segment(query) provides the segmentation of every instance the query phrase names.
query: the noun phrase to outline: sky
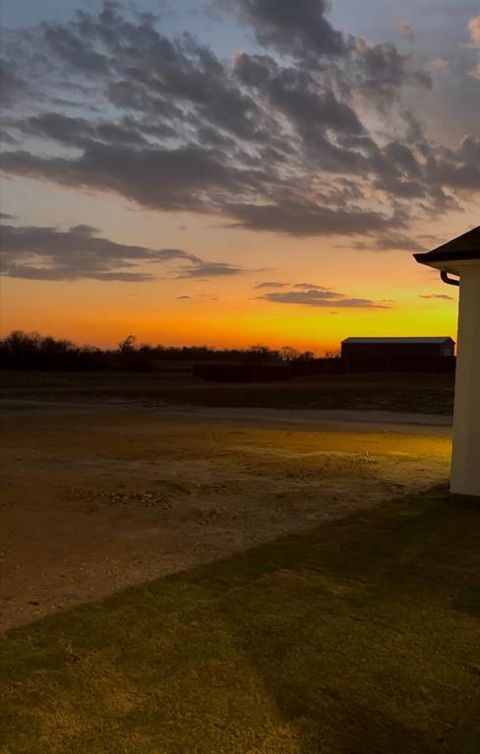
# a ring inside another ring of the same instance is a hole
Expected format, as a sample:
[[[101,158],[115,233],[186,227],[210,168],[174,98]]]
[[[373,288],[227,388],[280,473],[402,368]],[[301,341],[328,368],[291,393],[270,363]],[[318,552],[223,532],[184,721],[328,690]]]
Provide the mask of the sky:
[[[113,346],[132,333],[141,342],[168,345],[204,344],[216,347],[285,346],[322,353],[336,350],[345,336],[456,336],[457,289],[440,283],[437,272],[415,263],[411,253],[429,250],[479,224],[478,191],[480,184],[480,14],[475,0],[143,0],[119,2],[96,0],[2,0],[0,15],[2,30],[1,335],[15,329],[62,337],[81,344]]]

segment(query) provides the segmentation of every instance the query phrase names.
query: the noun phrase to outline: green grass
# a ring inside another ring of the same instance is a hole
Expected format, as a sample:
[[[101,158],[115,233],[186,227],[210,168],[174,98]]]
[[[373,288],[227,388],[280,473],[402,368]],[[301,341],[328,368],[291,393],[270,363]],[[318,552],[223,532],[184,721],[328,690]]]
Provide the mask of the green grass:
[[[334,521],[303,535],[286,537],[225,560],[124,591],[100,603],[77,608],[10,632],[3,642],[3,754],[49,754],[240,754],[477,754],[480,750],[480,509],[454,506],[443,491],[433,491]]]

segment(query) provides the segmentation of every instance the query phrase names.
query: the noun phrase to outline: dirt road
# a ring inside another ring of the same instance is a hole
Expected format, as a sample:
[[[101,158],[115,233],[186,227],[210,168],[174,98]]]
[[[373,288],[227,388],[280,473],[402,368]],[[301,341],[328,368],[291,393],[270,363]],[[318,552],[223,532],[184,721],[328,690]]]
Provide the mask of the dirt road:
[[[2,439],[2,628],[8,628],[83,601],[98,599],[124,586],[148,580],[243,549],[267,539],[315,525],[358,508],[372,506],[389,497],[447,482],[450,446],[448,417],[349,412],[289,411],[270,409],[157,408],[118,403],[56,404],[11,401],[4,409]]]

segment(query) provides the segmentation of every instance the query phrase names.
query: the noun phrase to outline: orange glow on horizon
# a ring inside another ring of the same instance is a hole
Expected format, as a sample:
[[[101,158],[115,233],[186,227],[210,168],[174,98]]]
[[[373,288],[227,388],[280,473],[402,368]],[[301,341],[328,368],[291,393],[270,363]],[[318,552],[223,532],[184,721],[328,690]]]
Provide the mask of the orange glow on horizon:
[[[35,331],[71,340],[77,344],[105,347],[114,347],[129,334],[134,334],[139,342],[169,346],[205,345],[220,348],[244,348],[258,344],[276,348],[288,345],[300,350],[310,350],[319,354],[329,351],[337,351],[342,339],[349,336],[420,336],[449,335],[456,340],[456,302],[414,300],[388,309],[345,309],[311,308],[290,304],[276,304],[264,301],[222,303],[219,312],[219,302],[195,302],[185,301],[151,307],[133,297],[122,308],[107,300],[93,307],[83,306],[66,292],[59,299],[53,296],[42,302],[41,317],[39,303],[32,294],[25,305],[9,312],[2,319],[2,336],[13,330]],[[35,283],[28,281],[27,288],[34,287]]]
[[[452,336],[456,341],[457,313],[457,290],[442,284],[436,272],[417,264],[409,251],[378,252],[357,249],[343,237],[296,238],[270,233],[261,234],[213,225],[211,217],[135,210],[124,200],[110,196],[86,195],[78,202],[73,193],[46,186],[38,202],[38,181],[19,179],[14,182],[28,199],[26,221],[34,225],[57,225],[55,218],[60,207],[67,227],[78,221],[102,227],[99,235],[121,243],[138,243],[150,248],[179,248],[209,261],[226,263],[239,267],[239,274],[201,279],[179,277],[174,263],[139,267],[140,271],[155,275],[155,280],[147,283],[104,282],[90,279],[54,281],[2,277],[2,336],[15,329],[62,337],[81,345],[114,347],[131,333],[141,342],[168,346],[203,345],[221,348],[248,347],[259,343],[276,349],[286,345],[320,354],[338,350],[342,339],[349,336]],[[329,305],[316,308],[304,305],[279,303],[261,298],[271,292],[293,290],[305,282],[350,299],[366,299],[375,305],[368,308]],[[448,239],[463,231],[468,220],[460,214],[435,230],[440,239]],[[268,280],[283,287],[267,289],[257,287]],[[433,229],[426,226],[418,228],[419,237]]]

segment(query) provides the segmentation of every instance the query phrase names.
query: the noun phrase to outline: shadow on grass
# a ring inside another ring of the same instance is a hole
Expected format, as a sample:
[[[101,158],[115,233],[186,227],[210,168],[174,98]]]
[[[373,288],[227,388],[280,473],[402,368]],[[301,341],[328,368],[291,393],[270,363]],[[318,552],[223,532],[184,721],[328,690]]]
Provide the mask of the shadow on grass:
[[[45,754],[191,754],[315,754],[476,754],[480,749],[479,711],[480,687],[480,510],[452,506],[445,490],[435,490],[328,523],[306,534],[286,537],[231,558],[124,591],[98,604],[86,605],[10,632],[4,642],[3,683],[6,693],[4,731],[5,752]]]

